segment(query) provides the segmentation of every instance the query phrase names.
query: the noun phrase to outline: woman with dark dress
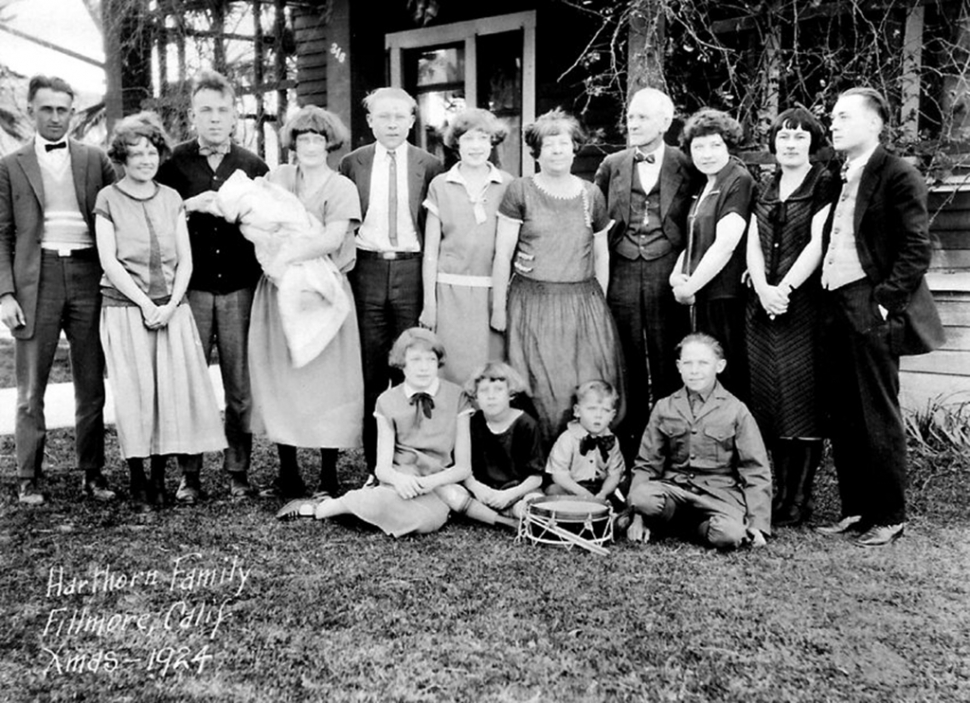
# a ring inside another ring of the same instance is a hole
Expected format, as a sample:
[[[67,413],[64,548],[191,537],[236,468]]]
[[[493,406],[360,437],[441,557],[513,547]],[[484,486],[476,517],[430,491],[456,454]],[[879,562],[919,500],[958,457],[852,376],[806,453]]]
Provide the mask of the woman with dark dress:
[[[491,322],[493,329],[506,332],[509,364],[522,374],[532,392],[544,443],[547,448],[556,440],[567,412],[571,411],[573,390],[582,382],[601,379],[616,387],[623,387],[621,354],[615,325],[605,299],[609,273],[607,232],[609,225],[604,196],[596,186],[571,174],[571,166],[584,137],[577,120],[558,108],[543,115],[525,129],[524,138],[541,169],[536,175],[512,181],[500,206],[493,271],[493,305]]]
[[[835,189],[834,180],[823,164],[809,162],[824,142],[824,129],[809,111],[798,106],[780,114],[769,131],[769,147],[780,167],[758,194],[747,242],[747,265],[755,295],[749,298],[747,309],[747,345],[751,382],[750,406],[772,455],[776,482],[773,516],[776,526],[802,524],[812,513],[812,482],[822,455],[822,435],[818,394],[819,270],[822,254],[821,233]]]
[[[745,294],[742,278],[745,267],[745,247],[743,241],[750,216],[755,182],[742,162],[730,153],[739,145],[742,133],[739,123],[724,112],[703,108],[690,118],[683,129],[682,146],[690,155],[695,166],[707,178],[703,188],[695,198],[689,214],[688,243],[669,278],[675,298],[680,303],[691,307],[691,330],[710,334],[722,344],[727,364],[719,379],[726,388],[743,400],[748,396],[747,367],[744,342]]]

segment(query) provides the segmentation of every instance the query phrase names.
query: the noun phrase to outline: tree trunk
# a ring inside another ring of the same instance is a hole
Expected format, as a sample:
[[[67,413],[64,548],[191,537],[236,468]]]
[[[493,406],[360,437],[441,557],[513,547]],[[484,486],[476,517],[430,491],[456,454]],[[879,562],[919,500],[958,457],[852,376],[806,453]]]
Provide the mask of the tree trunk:
[[[642,88],[651,87],[667,92],[664,67],[665,17],[663,10],[664,0],[633,0],[629,13],[628,54],[628,72],[627,91],[628,97]]]

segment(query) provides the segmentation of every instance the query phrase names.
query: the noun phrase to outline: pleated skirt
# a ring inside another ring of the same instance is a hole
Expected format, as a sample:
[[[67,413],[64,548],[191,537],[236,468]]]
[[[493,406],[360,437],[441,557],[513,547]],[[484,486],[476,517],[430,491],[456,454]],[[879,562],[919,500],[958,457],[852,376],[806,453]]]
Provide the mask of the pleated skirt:
[[[575,387],[587,381],[602,380],[611,384],[619,393],[623,387],[624,366],[615,324],[600,286],[594,279],[570,283],[536,281],[517,275],[511,280],[508,299],[507,334],[509,363],[524,375],[532,391],[543,441],[548,449],[572,416],[572,398]],[[620,395],[614,426],[623,419],[625,399]]]
[[[293,368],[279,312],[277,287],[264,276],[257,285],[251,313],[248,343],[252,402],[251,428],[254,434],[264,435],[274,442],[301,447],[354,448],[361,446],[363,415],[363,381],[359,331],[353,304],[351,310],[335,336],[318,356],[302,367]],[[352,302],[354,296],[345,276],[342,286]]]
[[[157,330],[150,330],[144,326],[140,308],[133,306],[104,306],[101,311],[100,333],[109,379],[115,399],[117,429],[122,456],[129,458],[176,454],[194,454],[225,449],[227,445],[220,414],[190,306],[182,303],[176,310],[167,326]]]

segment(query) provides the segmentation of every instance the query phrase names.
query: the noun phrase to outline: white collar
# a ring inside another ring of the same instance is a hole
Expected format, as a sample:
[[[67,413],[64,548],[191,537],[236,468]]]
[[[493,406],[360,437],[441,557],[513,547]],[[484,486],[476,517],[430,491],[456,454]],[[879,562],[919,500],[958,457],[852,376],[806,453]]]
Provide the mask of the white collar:
[[[446,174],[446,181],[461,184],[467,187],[468,183],[464,176],[459,169],[460,162],[452,166]],[[495,183],[502,183],[502,175],[498,168],[490,162],[487,162],[488,170],[488,181]]]
[[[389,150],[379,142],[375,142],[375,154],[380,158],[384,160],[389,159],[388,155],[392,150]],[[408,143],[406,141],[393,150],[394,151],[396,160],[400,161],[402,158],[406,158]]]
[[[847,179],[856,173],[862,171],[879,145],[878,143],[860,155],[846,161],[847,169],[846,168]]]
[[[417,393],[426,393],[432,397],[436,396],[440,388],[440,378],[435,378],[431,384],[427,389],[416,389],[412,387],[405,380],[403,383],[403,388],[405,396],[409,399]]]
[[[35,134],[34,141],[35,153],[39,156],[43,155],[45,157],[51,153],[46,149],[46,145],[64,143],[67,145],[63,151],[68,154],[70,147],[70,143],[67,135],[56,141],[50,141],[44,138],[40,134]]]
[[[665,143],[662,139],[660,143],[655,149],[648,152],[643,150],[642,148],[638,146],[634,147],[635,153],[637,152],[642,153],[644,156],[655,155],[655,164],[659,165],[662,161],[664,155]]]

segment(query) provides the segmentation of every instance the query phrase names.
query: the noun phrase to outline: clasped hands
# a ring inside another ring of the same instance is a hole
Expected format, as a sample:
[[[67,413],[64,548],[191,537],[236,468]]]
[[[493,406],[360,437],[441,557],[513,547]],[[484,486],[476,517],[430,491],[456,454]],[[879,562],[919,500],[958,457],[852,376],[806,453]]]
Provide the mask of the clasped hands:
[[[506,491],[492,488],[483,484],[477,482],[473,485],[467,486],[478,501],[495,510],[500,511],[509,507],[514,500]]]
[[[789,298],[791,290],[790,286],[773,286],[767,284],[755,290],[763,308],[772,319],[787,312],[790,300]]]
[[[167,326],[171,319],[177,307],[177,303],[171,301],[163,305],[159,306],[150,301],[141,307],[144,326],[151,330],[156,330]]]

